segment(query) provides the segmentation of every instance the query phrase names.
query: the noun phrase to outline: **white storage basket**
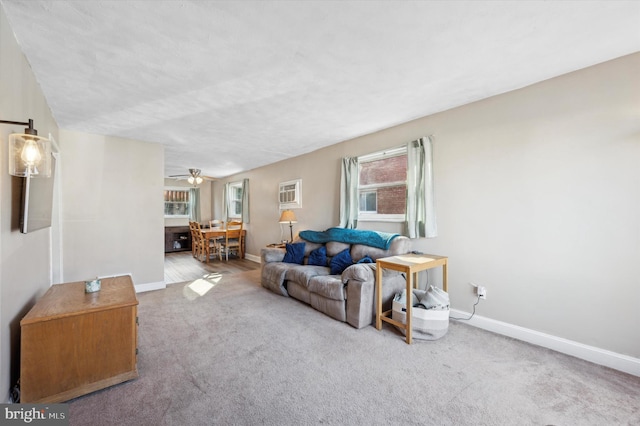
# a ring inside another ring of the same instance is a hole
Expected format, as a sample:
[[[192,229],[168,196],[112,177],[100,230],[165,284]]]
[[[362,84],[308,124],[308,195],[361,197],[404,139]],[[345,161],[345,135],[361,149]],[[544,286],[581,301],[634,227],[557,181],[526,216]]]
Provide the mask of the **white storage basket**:
[[[428,291],[413,289],[412,308],[412,336],[417,339],[428,340],[435,340],[444,336],[448,330],[450,309],[449,311],[449,305],[448,294],[440,289],[430,286]],[[392,319],[400,322],[406,325],[406,289],[401,293],[399,293],[394,297],[392,309]],[[430,309],[426,309],[420,305],[416,306],[416,303],[420,304],[423,300]],[[402,333],[406,334],[405,330],[398,328]],[[439,302],[433,303],[434,299]]]

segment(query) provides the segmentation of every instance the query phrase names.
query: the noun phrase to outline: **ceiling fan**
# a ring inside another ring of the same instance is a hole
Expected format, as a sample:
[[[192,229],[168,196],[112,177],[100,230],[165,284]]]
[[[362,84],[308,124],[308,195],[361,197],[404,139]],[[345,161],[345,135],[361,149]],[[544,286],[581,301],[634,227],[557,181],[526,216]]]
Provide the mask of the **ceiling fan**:
[[[191,184],[195,186],[201,183],[205,180],[213,181],[216,178],[201,175],[201,169],[189,168],[189,174],[181,175],[172,175],[168,177],[173,178],[180,180],[186,179]]]

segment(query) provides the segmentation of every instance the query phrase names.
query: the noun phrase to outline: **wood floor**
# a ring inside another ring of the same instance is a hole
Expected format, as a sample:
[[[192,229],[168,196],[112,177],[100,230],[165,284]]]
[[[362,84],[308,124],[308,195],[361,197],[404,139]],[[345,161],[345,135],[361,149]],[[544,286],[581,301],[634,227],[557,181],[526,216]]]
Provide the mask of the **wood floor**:
[[[192,256],[190,251],[165,253],[164,270],[165,284],[196,280],[210,274],[228,274],[258,269],[260,268],[260,264],[249,260],[230,256],[228,261],[214,259],[207,263],[201,262]]]

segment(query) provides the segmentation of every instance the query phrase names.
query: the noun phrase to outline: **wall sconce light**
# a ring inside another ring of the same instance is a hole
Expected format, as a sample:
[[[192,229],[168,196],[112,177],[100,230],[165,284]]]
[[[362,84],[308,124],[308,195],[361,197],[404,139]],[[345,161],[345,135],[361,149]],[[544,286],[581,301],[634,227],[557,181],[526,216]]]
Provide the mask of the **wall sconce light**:
[[[48,139],[37,136],[37,131],[33,126],[33,120],[29,118],[28,122],[21,122],[0,120],[0,123],[6,124],[23,125],[28,126],[23,134],[12,133],[9,137],[8,153],[9,161],[9,174],[22,177],[26,176],[47,178],[51,176],[51,143]]]
[[[282,211],[281,216],[279,220],[279,223],[289,223],[290,230],[291,236],[290,242],[294,241],[293,240],[292,225],[293,223],[297,223],[297,220],[293,211],[291,210],[286,210]]]

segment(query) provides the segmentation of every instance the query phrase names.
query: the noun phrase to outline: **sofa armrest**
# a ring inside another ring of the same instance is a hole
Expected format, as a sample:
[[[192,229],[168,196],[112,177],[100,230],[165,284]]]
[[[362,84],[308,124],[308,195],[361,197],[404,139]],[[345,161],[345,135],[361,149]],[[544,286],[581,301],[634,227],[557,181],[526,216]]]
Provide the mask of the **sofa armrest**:
[[[274,262],[282,262],[286,253],[285,249],[279,248],[261,248],[261,263],[264,264]]]
[[[347,288],[346,319],[349,324],[358,329],[373,324],[375,320],[375,294],[376,264],[357,264],[351,266],[344,271],[342,275],[342,279]],[[383,311],[391,309],[392,301],[395,294],[406,288],[406,281],[404,275],[398,272],[384,269],[383,272],[382,293]]]
[[[342,277],[343,281],[346,285],[347,296],[346,299],[346,322],[358,329],[368,326],[372,321],[372,314],[375,301],[374,297],[375,291],[375,264],[357,264],[349,267],[343,272]]]
[[[350,280],[354,280],[362,282],[373,281],[375,280],[375,275],[376,271],[374,263],[361,263],[359,264],[354,264],[348,267],[343,271],[341,276],[342,280],[345,284]]]

